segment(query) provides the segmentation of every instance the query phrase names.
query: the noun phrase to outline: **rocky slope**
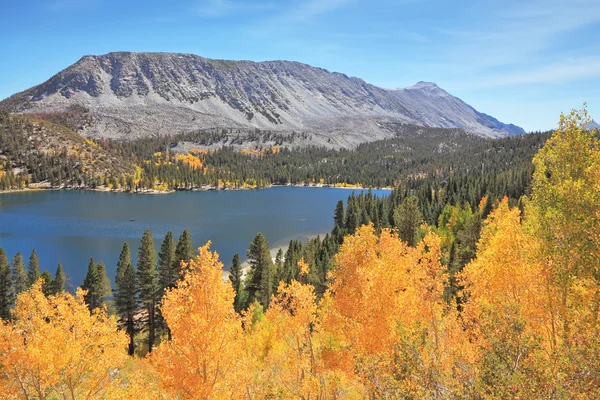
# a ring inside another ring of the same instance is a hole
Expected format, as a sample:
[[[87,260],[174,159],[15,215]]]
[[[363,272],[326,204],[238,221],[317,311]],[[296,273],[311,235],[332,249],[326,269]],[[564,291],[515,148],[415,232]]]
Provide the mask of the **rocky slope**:
[[[89,109],[90,123],[81,125],[79,132],[96,137],[129,138],[169,134],[218,127],[271,130],[289,134],[296,132],[310,132],[311,141],[304,143],[334,147],[353,147],[360,143],[389,137],[389,131],[381,127],[387,123],[406,123],[436,127],[462,128],[486,137],[499,137],[524,133],[521,128],[503,123],[475,109],[431,83],[421,82],[407,89],[388,90],[371,85],[360,79],[295,62],[282,61],[262,62],[213,60],[189,54],[117,52],[99,56],[87,56],[43,83],[0,102],[0,108],[10,112],[27,113],[59,112],[77,105]]]

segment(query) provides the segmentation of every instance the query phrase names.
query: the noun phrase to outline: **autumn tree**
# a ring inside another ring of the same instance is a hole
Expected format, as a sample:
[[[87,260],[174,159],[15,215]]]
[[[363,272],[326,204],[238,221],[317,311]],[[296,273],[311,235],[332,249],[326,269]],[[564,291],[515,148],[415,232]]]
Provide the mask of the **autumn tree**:
[[[328,337],[323,356],[326,368],[333,371],[343,371],[346,379],[353,383],[362,397],[388,398],[417,397],[438,398],[453,392],[459,393],[464,372],[458,367],[470,353],[460,325],[456,323],[455,308],[448,305],[443,298],[445,282],[439,238],[430,233],[413,249],[386,228],[377,237],[373,225],[360,227],[354,236],[347,236],[335,261],[336,267],[332,272],[333,283],[323,299],[324,325]]]
[[[161,343],[152,355],[151,361],[160,369],[159,377],[165,392],[170,397],[189,399],[210,398],[239,398],[246,397],[246,381],[250,378],[245,365],[243,332],[241,318],[232,307],[235,294],[232,285],[222,280],[222,266],[216,253],[211,253],[208,244],[199,249],[199,256],[191,260],[182,278],[175,288],[167,290],[162,303],[162,312],[172,332],[173,340]]]
[[[146,307],[148,314],[148,351],[152,352],[153,347],[155,340],[155,310],[158,299],[159,287],[159,280],[156,262],[156,254],[154,242],[151,232],[146,229],[141,240],[141,245],[138,251],[137,270],[138,292],[141,303]]]
[[[600,361],[597,338],[600,331],[599,319],[600,279],[600,159],[600,141],[596,132],[589,129],[591,120],[585,108],[580,111],[574,110],[568,115],[561,115],[558,128],[534,158],[535,171],[533,178],[531,200],[526,207],[527,227],[539,241],[538,260],[544,260],[544,271],[549,280],[547,291],[550,300],[552,344],[560,362],[554,372],[553,377],[557,388],[567,388],[572,393],[586,393],[589,398],[597,397],[599,381],[596,366]]]
[[[516,208],[510,209],[506,197],[485,220],[478,247],[477,258],[467,265],[460,275],[468,297],[463,313],[468,329],[466,333],[479,348],[476,366],[481,372],[478,377],[478,390],[487,394],[492,398],[520,397],[527,398],[538,397],[546,386],[544,370],[548,365],[541,356],[541,350],[551,352],[547,334],[551,321],[548,313],[553,307],[545,293],[546,280],[541,263],[534,259],[535,239],[527,234],[521,225],[520,211]]]
[[[119,378],[118,371],[124,365],[126,358],[124,350],[126,343],[126,336],[117,330],[115,318],[107,316],[103,310],[97,309],[91,314],[85,303],[82,290],[78,290],[77,297],[64,292],[47,298],[42,292],[42,280],[35,282],[29,291],[21,293],[17,298],[14,312],[15,322],[0,324],[0,392],[3,398],[49,399],[110,398],[115,388],[115,381]]]
[[[314,287],[309,284],[303,284],[293,279],[289,284],[281,282],[270,306],[266,313],[247,328],[249,355],[260,363],[255,379],[256,384],[249,389],[253,397],[262,398],[274,397],[307,399],[346,398],[351,397],[352,389],[340,387],[340,375],[326,369],[322,357],[323,342],[324,338],[321,331],[321,321]],[[301,259],[299,263],[300,277],[304,281],[309,271],[309,266]]]
[[[268,243],[263,234],[258,232],[247,250],[248,261],[250,268],[248,282],[246,286],[249,296],[249,302],[258,301],[265,309],[268,308],[269,303],[272,292],[273,268],[273,264]]]
[[[0,247],[0,319],[4,319],[6,320],[10,318],[10,309],[12,302],[12,280],[10,266],[4,249]]]
[[[41,275],[40,268],[39,260],[35,249],[33,249],[29,259],[28,268],[28,281],[30,287],[40,276]]]
[[[131,259],[130,248],[127,242],[125,242],[121,251],[117,265],[115,283],[116,287],[115,294],[115,306],[120,317],[125,321],[127,334],[129,338],[129,344],[128,351],[129,355],[133,355],[135,350],[134,341],[135,330],[134,327],[134,314],[138,309],[137,286],[137,277]]]

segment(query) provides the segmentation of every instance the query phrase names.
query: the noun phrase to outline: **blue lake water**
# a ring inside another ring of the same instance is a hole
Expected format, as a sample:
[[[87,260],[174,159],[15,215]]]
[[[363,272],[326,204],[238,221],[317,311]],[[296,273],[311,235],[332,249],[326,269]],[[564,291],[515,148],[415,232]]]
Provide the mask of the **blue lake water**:
[[[157,252],[167,231],[172,231],[176,240],[184,229],[189,228],[196,248],[212,240],[212,249],[218,251],[226,270],[236,252],[244,259],[247,247],[257,232],[263,232],[272,247],[282,246],[292,239],[306,240],[310,236],[331,231],[335,205],[340,199],[345,201],[352,191],[345,189],[294,187],[274,187],[270,189],[237,191],[178,192],[166,195],[142,195],[85,191],[42,191],[0,194],[0,247],[4,248],[10,260],[20,250],[26,263],[32,250],[36,249],[42,270],[47,269],[54,275],[58,262],[63,263],[71,288],[80,285],[85,275],[90,257],[106,264],[109,277],[113,280],[120,251],[125,240],[130,244],[134,261],[144,229],[150,229],[155,239]],[[376,191],[377,195],[388,194],[385,190]]]

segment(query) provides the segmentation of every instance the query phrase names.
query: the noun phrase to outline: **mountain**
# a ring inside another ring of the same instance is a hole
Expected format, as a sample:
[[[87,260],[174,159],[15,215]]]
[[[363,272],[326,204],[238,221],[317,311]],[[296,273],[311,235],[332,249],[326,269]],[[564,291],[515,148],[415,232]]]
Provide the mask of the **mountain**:
[[[432,83],[420,82],[406,89],[388,90],[367,83],[361,79],[296,62],[282,61],[259,62],[214,60],[190,54],[117,52],[99,56],[86,56],[43,83],[0,102],[0,108],[13,113],[52,113],[61,112],[75,105],[85,107],[90,122],[81,126],[79,132],[89,136],[127,139],[192,131],[206,128],[259,129],[285,133],[300,132],[310,133],[310,140],[303,143],[333,147],[353,147],[360,143],[389,137],[389,131],[381,128],[384,123],[403,123],[434,127],[461,128],[485,137],[500,137],[524,133],[523,129],[497,120],[476,110]]]

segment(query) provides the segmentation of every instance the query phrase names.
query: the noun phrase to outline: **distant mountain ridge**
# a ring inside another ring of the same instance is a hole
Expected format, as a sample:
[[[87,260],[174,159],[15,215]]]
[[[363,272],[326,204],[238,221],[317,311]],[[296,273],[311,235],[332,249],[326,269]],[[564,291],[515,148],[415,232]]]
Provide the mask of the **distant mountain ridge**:
[[[99,56],[86,56],[41,84],[0,102],[0,108],[12,112],[22,113],[59,112],[74,106],[83,106],[89,110],[91,123],[81,127],[80,133],[96,137],[129,138],[178,133],[208,128],[254,128],[284,132],[306,132],[311,134],[309,144],[337,147],[353,147],[360,143],[389,137],[389,130],[381,129],[384,123],[402,123],[445,128],[461,128],[481,136],[494,138],[525,133],[523,129],[511,124],[505,124],[488,115],[480,112],[432,83],[422,82],[404,89],[388,90],[369,84],[361,79],[296,62],[284,61],[259,62],[214,60],[190,54],[117,52]]]

